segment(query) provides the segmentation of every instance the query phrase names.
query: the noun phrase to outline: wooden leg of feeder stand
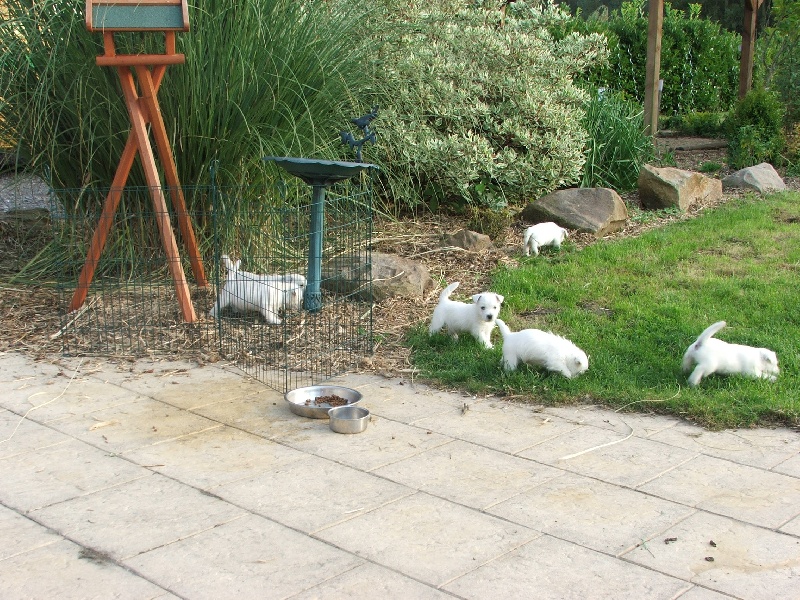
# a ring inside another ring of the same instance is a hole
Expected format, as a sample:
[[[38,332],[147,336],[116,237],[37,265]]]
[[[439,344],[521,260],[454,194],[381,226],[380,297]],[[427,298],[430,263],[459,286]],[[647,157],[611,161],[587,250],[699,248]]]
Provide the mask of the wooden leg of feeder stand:
[[[80,274],[78,284],[69,305],[68,312],[72,312],[79,309],[85,301],[97,265],[103,250],[125,186],[138,150],[135,134],[130,131],[109,192],[104,202],[103,209],[97,227],[94,232],[85,263]],[[154,68],[153,75],[153,93],[157,93],[166,70],[166,65],[159,65]]]
[[[131,70],[121,66],[118,71],[122,88],[146,178],[153,203],[162,243],[175,287],[177,298],[184,321],[192,323],[197,320],[182,265],[176,241],[173,232],[155,161],[146,126],[147,122],[144,116]]]
[[[103,209],[97,226],[93,234],[91,244],[75,290],[67,311],[72,312],[79,309],[85,301],[97,265],[103,250],[119,204],[126,181],[138,150],[135,136],[130,133],[117,169],[111,188],[104,202]]]
[[[141,89],[141,97],[149,114],[152,132],[161,161],[167,184],[169,188],[173,205],[176,211],[180,231],[188,252],[195,280],[200,287],[207,287],[208,283],[206,279],[203,265],[179,180],[177,170],[169,143],[163,118],[156,97],[157,90],[148,67],[144,66],[137,66],[136,71]]]

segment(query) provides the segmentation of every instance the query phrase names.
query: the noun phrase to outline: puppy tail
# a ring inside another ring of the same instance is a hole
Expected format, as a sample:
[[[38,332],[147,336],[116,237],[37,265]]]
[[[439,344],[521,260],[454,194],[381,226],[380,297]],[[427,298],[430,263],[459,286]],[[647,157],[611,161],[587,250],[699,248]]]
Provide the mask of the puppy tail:
[[[506,325],[504,321],[498,318],[494,320],[497,324],[503,338],[504,338],[511,333],[511,332],[510,328]]]
[[[448,299],[452,292],[458,287],[460,282],[454,282],[449,285],[441,292],[439,297],[440,301],[446,299]]]
[[[704,330],[697,339],[694,345],[693,345],[695,349],[699,348],[710,338],[718,331],[726,326],[726,321],[720,321],[713,324]]]

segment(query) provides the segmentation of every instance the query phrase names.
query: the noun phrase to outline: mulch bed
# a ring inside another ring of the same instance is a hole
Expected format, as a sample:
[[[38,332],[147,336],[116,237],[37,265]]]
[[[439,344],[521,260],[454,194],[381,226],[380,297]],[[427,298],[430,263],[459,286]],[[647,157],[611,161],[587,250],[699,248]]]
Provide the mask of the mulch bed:
[[[379,220],[374,223],[373,246],[375,251],[393,253],[416,260],[425,265],[438,285],[423,299],[392,298],[375,306],[373,312],[373,328],[378,340],[374,354],[362,361],[361,367],[365,370],[387,374],[414,373],[409,350],[404,343],[405,335],[410,328],[428,320],[441,290],[448,282],[461,281],[454,297],[463,299],[487,289],[491,273],[500,265],[515,266],[518,261],[524,224],[516,221],[494,240],[494,247],[479,253],[441,246],[440,241],[443,234],[456,232],[464,227],[464,217],[437,215],[427,215],[419,218],[395,221]],[[0,315],[3,325],[0,329],[0,352],[21,351],[42,359],[61,352],[63,341],[58,333],[63,325],[63,300],[52,287],[37,287],[0,283]],[[725,165],[725,148],[686,148],[686,144],[670,139],[671,151],[679,168],[697,171],[704,163],[715,162]],[[643,223],[630,220],[624,229],[602,239],[612,239],[639,235],[643,232],[678,220],[689,219],[710,208],[712,204],[695,205],[683,215],[660,216]],[[0,231],[0,265],[16,264],[19,259],[20,246],[14,232],[7,227]],[[187,347],[180,357],[202,362],[219,360],[214,350]],[[592,234],[573,234],[569,239],[580,248],[598,242]],[[622,195],[629,208],[640,207],[637,192]],[[800,179],[786,179],[787,185],[792,189],[800,189]],[[739,195],[726,192],[719,205]],[[7,268],[0,268],[0,278],[9,281]]]

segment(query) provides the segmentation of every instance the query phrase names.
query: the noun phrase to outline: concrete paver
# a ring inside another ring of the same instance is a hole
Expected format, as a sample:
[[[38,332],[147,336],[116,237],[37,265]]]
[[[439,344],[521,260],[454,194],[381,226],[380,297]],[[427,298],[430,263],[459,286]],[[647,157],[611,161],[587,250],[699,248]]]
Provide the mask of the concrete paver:
[[[378,475],[439,497],[477,509],[485,509],[551,479],[562,476],[562,471],[461,440],[456,440],[372,471]]]
[[[723,600],[800,599],[800,433],[786,429],[710,432],[672,417],[613,412],[594,406],[541,407],[436,390],[410,380],[359,373],[339,376],[335,382],[362,390],[373,418],[365,433],[350,436],[331,433],[326,420],[305,419],[291,413],[280,395],[222,362],[199,367],[187,361],[147,360],[117,363],[99,358],[55,357],[40,362],[18,353],[0,355],[0,598],[237,598],[421,598],[534,598]]]
[[[365,561],[358,557],[256,515],[250,515],[129,559],[125,563],[137,572],[181,597],[214,600],[222,598],[257,598],[270,599],[287,598],[351,570]]]
[[[687,506],[663,500],[643,493],[573,474],[565,474],[488,509],[489,512],[511,521],[524,524],[564,540],[613,555],[618,555],[651,537],[644,532],[655,533],[681,521],[695,511]]]
[[[361,515],[348,522],[319,531],[316,536],[353,553],[402,572],[414,578],[437,587],[441,586],[508,552],[541,535],[535,530],[482,513],[424,493],[419,492],[415,494]]]
[[[652,570],[646,569],[566,541],[545,535],[520,548],[482,566],[443,587],[447,590],[467,599],[534,597],[543,600],[587,600],[591,599],[640,600],[644,598],[656,600],[674,598],[691,586],[684,581]]]
[[[697,457],[639,488],[642,491],[699,508],[770,528],[777,528],[800,513],[800,479],[747,466],[708,456]]]
[[[665,530],[647,544],[647,549],[640,547],[632,550],[623,557],[637,563],[736,597],[755,599],[797,598],[800,591],[797,584],[800,576],[800,539],[708,513],[699,511],[687,519]]]

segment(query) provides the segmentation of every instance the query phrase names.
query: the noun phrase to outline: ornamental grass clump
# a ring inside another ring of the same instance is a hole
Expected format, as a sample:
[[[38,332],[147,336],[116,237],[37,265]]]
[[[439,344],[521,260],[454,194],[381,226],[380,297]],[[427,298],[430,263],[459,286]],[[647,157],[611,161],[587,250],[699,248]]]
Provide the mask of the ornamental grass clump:
[[[581,186],[586,187],[606,187],[621,191],[628,191],[636,188],[639,173],[642,166],[653,159],[655,152],[652,137],[645,134],[643,112],[640,106],[627,99],[621,94],[602,91],[593,97],[588,104],[584,123],[589,136],[587,143],[586,159]]]
[[[226,1],[208,0],[201,3],[190,2],[190,32],[177,34],[177,51],[186,55],[185,64],[168,67],[158,96],[181,182],[185,185],[208,184],[209,166],[218,159],[220,180],[237,184],[261,182],[264,155],[289,155],[340,158],[342,154],[338,133],[362,107],[355,93],[366,80],[373,39],[367,32],[367,8],[344,2],[271,0]],[[95,65],[95,57],[103,53],[102,35],[85,30],[85,0],[7,0],[0,30],[0,139],[13,141],[19,154],[32,170],[42,173],[48,168],[55,188],[103,187],[111,183],[130,128],[115,69]],[[154,32],[143,34],[117,34],[118,53],[163,52],[163,34]],[[138,166],[131,171],[130,184],[145,184]]]

